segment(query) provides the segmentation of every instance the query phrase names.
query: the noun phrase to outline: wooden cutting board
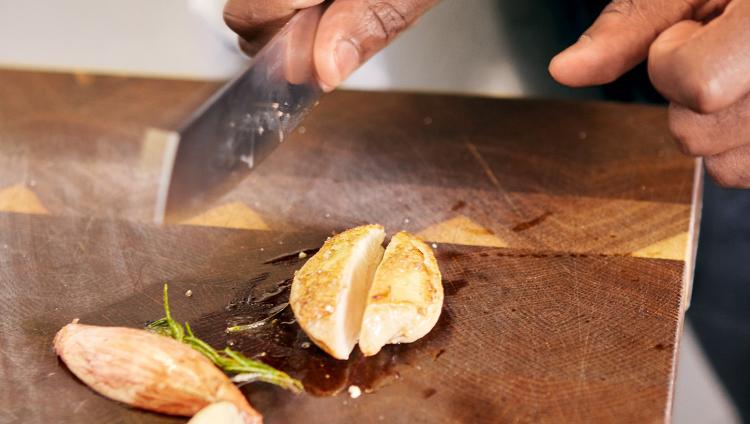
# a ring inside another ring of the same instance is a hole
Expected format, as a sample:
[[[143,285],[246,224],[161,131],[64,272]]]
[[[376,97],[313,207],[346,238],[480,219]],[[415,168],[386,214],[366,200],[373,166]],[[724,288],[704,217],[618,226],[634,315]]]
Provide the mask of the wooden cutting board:
[[[138,411],[100,397],[72,376],[50,350],[53,333],[75,317],[85,323],[136,327],[161,316],[161,286],[170,282],[174,315],[193,324],[197,334],[218,347],[229,344],[249,355],[256,355],[302,379],[309,393],[296,396],[259,383],[243,388],[269,423],[532,422],[658,422],[669,420],[677,352],[692,273],[701,177],[694,161],[680,155],[668,135],[663,108],[602,103],[510,100],[422,94],[338,92],[326,97],[299,130],[232,192],[183,225],[160,227],[150,224],[160,148],[143,140],[146,127],[172,128],[217,87],[217,83],[12,71],[0,71],[0,333],[0,422],[177,422],[181,419]],[[260,330],[227,337],[226,326],[251,321],[286,301],[288,279],[303,262],[294,252],[317,247],[332,232],[371,221],[384,224],[390,233],[406,228],[435,244],[447,291],[444,310],[436,329],[418,343],[389,347],[375,357],[335,361],[308,343],[287,309]],[[346,391],[355,384],[367,393],[353,400]]]

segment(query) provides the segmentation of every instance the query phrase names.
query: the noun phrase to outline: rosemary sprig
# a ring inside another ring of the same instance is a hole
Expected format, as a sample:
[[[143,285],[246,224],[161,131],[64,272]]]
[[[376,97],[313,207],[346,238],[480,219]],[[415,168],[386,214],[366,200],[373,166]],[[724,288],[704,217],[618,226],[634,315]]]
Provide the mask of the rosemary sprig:
[[[299,380],[293,378],[287,374],[259,361],[254,360],[228,348],[218,351],[205,342],[195,336],[188,322],[183,326],[172,318],[168,300],[168,285],[164,284],[163,296],[165,317],[150,323],[147,329],[161,335],[173,338],[190,346],[207,357],[218,367],[228,374],[233,374],[232,381],[239,383],[245,383],[255,381],[267,382],[298,393],[303,390],[303,386]]]

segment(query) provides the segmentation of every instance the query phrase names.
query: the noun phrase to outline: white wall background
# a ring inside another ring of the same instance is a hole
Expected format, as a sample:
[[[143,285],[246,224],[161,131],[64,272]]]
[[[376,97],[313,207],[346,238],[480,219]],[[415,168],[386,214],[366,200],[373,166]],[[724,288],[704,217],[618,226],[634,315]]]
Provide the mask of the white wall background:
[[[103,72],[218,79],[229,77],[240,69],[246,61],[237,48],[234,37],[224,25],[221,16],[222,0],[0,0],[0,65],[60,69],[76,69]],[[359,70],[347,83],[347,87],[373,89],[391,88],[459,92],[512,96],[529,95],[582,95],[586,92],[567,90],[554,84],[546,74],[546,63],[552,53],[561,47],[560,41],[548,36],[559,24],[553,10],[523,6],[534,2],[516,2],[509,0],[444,0],[391,46]],[[533,45],[519,58],[518,49]]]
[[[61,69],[77,69],[104,72],[143,74],[183,77],[225,78],[235,72],[245,60],[229,37],[222,32],[220,12],[221,6],[211,8],[213,0],[11,0],[0,0],[0,65]],[[199,13],[203,8],[216,12],[212,15]]]

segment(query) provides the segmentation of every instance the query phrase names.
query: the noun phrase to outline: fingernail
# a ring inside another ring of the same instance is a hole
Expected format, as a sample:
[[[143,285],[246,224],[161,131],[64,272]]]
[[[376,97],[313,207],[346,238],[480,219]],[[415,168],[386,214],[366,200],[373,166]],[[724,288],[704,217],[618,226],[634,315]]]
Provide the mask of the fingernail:
[[[584,34],[573,44],[568,47],[562,52],[557,56],[566,55],[574,55],[581,51],[581,49],[585,49],[592,41],[591,37],[585,34]]]
[[[360,55],[359,51],[351,41],[347,40],[340,40],[337,45],[334,52],[336,65],[339,73],[339,79],[337,85],[344,81],[360,64]]]
[[[569,60],[575,60],[575,57],[588,48],[588,46],[592,41],[591,37],[586,34],[584,34],[574,43],[554,56],[550,62],[551,71],[561,66],[565,67],[569,62]],[[557,72],[553,72],[554,77]]]
[[[333,91],[337,87],[333,87],[329,85],[323,81],[319,79],[318,82],[320,87],[323,91],[325,93],[329,93]]]

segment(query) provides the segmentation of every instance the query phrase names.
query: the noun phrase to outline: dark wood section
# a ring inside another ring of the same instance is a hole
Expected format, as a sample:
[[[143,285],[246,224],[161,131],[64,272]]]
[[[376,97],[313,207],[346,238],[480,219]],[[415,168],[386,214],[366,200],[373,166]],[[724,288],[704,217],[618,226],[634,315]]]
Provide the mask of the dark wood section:
[[[328,394],[344,389],[343,395],[333,397],[295,396],[261,385],[250,386],[250,397],[271,422],[380,422],[384,422],[579,421],[655,421],[663,419],[670,389],[679,306],[682,264],[676,261],[474,247],[442,246],[439,255],[447,295],[443,315],[435,330],[416,344],[387,347],[381,354],[364,362],[357,354],[349,363],[330,359],[314,346],[303,350],[304,335],[273,341],[276,329],[231,338],[247,354],[269,353],[267,360],[278,362],[312,387]],[[192,323],[197,333],[218,345],[228,342],[222,330],[243,311],[227,312],[227,306],[248,296],[254,283],[287,279],[302,264],[296,260],[262,264],[276,255],[321,244],[326,234],[288,234],[180,226],[166,229],[134,223],[12,214],[0,215],[0,226],[14,230],[0,234],[3,251],[0,278],[4,296],[0,297],[3,382],[0,397],[4,406],[2,419],[21,422],[107,422],[166,421],[161,417],[134,411],[96,395],[69,374],[56,359],[50,344],[55,331],[75,317],[89,324],[137,326],[161,316],[161,283],[171,281],[173,314]],[[345,394],[350,383],[378,389],[355,400]],[[273,350],[281,350],[285,358],[273,358]],[[187,288],[194,292],[191,298],[183,296]]]
[[[658,422],[668,419],[686,287],[693,273],[685,250],[696,231],[691,226],[695,162],[679,154],[668,135],[663,108],[612,104],[508,100],[424,94],[339,92],[327,96],[299,130],[246,179],[187,225],[156,227],[151,220],[159,164],[157,152],[143,140],[146,127],[173,128],[216,87],[217,83],[10,71],[0,71],[0,281],[0,422],[180,422],[176,419],[137,411],[100,397],[75,380],[50,350],[53,333],[75,317],[89,324],[137,326],[161,316],[161,285],[171,283],[174,315],[191,323],[199,334],[218,347],[228,343],[250,355],[256,355],[302,379],[309,393],[297,397],[259,383],[244,388],[269,423],[302,422]],[[331,232],[370,221],[384,224],[390,233],[405,228],[435,243],[446,290],[445,312],[433,332],[415,344],[388,347],[374,358],[336,362],[307,342],[287,307],[276,322],[257,331],[227,337],[225,327],[254,321],[285,302],[287,280],[302,263],[295,259],[264,263],[277,255],[317,247]],[[353,383],[368,392],[352,400],[345,389]]]

